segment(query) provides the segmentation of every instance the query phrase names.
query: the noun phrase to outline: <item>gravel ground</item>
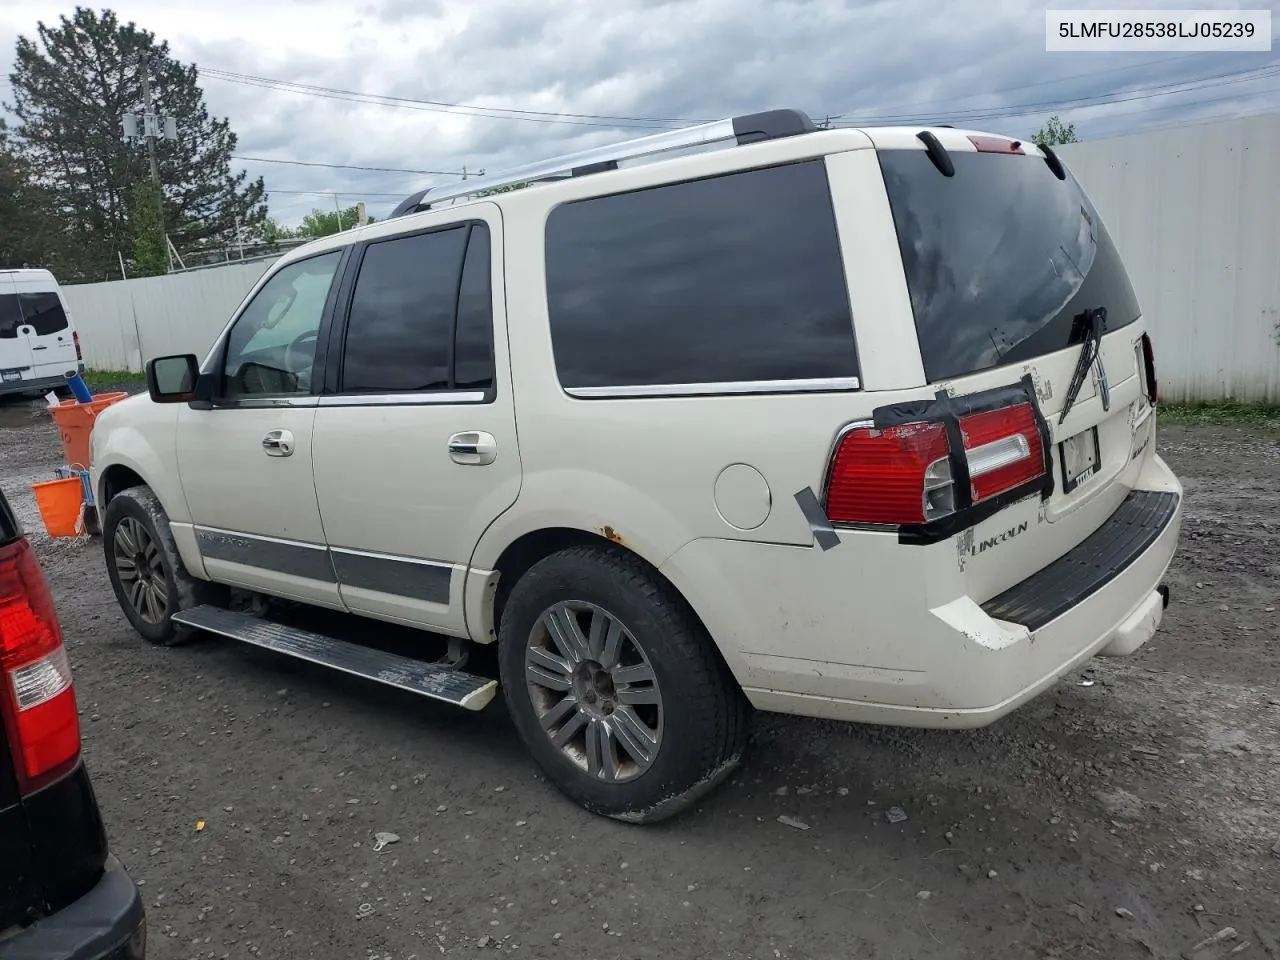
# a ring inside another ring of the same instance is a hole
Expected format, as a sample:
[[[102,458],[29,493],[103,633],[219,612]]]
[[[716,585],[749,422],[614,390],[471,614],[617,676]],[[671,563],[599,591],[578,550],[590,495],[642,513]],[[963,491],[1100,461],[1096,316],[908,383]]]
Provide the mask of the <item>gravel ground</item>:
[[[635,828],[591,817],[560,797],[527,760],[500,703],[475,716],[216,639],[172,651],[146,646],[128,627],[109,590],[97,541],[51,541],[41,535],[27,483],[49,477],[60,456],[57,437],[40,410],[0,407],[0,482],[26,518],[59,604],[82,708],[85,750],[115,849],[143,885],[155,958],[425,958],[433,956],[832,958],[1279,958],[1280,924],[1280,613],[1280,445],[1276,438],[1229,429],[1163,430],[1160,448],[1187,485],[1188,505],[1183,545],[1169,577],[1175,598],[1158,638],[1133,658],[1095,662],[1010,717],[984,730],[954,733],[883,729],[763,716],[740,773],[696,810],[658,827]],[[376,851],[376,831],[396,832],[400,841]],[[1232,931],[1196,952],[1194,946],[1226,928]]]

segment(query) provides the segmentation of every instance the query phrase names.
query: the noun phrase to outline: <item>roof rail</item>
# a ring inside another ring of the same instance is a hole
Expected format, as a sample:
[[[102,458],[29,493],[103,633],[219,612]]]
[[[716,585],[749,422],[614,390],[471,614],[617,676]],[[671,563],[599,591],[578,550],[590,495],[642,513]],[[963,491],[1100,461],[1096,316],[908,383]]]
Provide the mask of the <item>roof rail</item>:
[[[480,177],[419,191],[406,198],[390,215],[395,217],[428,209],[441,201],[474,195],[479,192],[533,182],[581,176],[617,168],[620,161],[637,159],[671,151],[732,141],[735,146],[812,132],[819,129],[803,111],[780,109],[735,117],[660,133],[528,164],[502,173]]]

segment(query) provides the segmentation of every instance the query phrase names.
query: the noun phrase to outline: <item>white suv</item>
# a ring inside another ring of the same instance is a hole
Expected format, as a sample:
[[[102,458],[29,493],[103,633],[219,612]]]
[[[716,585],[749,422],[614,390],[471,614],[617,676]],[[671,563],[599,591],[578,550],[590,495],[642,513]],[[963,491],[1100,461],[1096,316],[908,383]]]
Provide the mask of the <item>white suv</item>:
[[[1051,149],[948,128],[818,129],[801,113],[777,110],[669,133],[414,195],[387,221],[316,241],[281,258],[255,287],[208,355],[153,359],[146,395],[107,409],[93,433],[93,466],[109,573],[127,616],[148,640],[169,644],[203,628],[479,710],[497,684],[464,668],[470,646],[497,643],[499,677],[513,721],[539,764],[565,793],[595,812],[640,822],[667,816],[718,782],[743,752],[749,708],[855,721],[936,727],[983,726],[1017,707],[1096,654],[1131,654],[1155,633],[1169,594],[1161,584],[1181,527],[1181,485],[1156,453],[1152,343],[1120,258],[1090,202]],[[282,598],[363,616],[372,642],[383,620],[454,638],[442,659],[411,658],[299,629],[248,596]]]

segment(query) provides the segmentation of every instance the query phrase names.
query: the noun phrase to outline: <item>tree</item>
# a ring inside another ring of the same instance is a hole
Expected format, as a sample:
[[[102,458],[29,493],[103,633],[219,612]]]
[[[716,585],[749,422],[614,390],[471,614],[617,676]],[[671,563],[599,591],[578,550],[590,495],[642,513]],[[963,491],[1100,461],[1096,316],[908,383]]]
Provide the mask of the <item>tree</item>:
[[[479,191],[474,196],[479,198],[506,193],[521,189],[527,187],[529,183],[517,183]]]
[[[1073,123],[1063,123],[1058,116],[1054,115],[1047,122],[1032,138],[1037,145],[1054,145],[1078,142]]]
[[[38,23],[36,38],[18,37],[15,70],[10,76],[20,149],[63,214],[71,255],[68,279],[100,279],[116,272],[117,253],[132,250],[134,233],[129,222],[135,185],[149,176],[146,150],[122,140],[121,116],[142,111],[142,61],[149,61],[155,112],[177,119],[178,142],[157,141],[157,160],[163,195],[163,224],[178,249],[235,235],[236,225],[253,228],[266,217],[263,180],[248,182],[246,172],[231,173],[231,156],[238,142],[227,120],[211,118],[205,105],[196,67],[172,59],[167,45],[131,22],[122,25],[115,13],[78,7],[70,17],[62,16],[56,27]]]
[[[139,276],[154,276],[166,273],[169,265],[168,253],[164,229],[161,217],[161,192],[158,186],[148,179],[137,182],[133,190],[130,223],[132,230],[134,271]]]
[[[293,236],[301,238],[316,238],[330,235],[353,228],[357,225],[358,215],[358,206],[351,206],[342,211],[324,211],[316,209],[304,217],[299,227],[292,231]],[[374,218],[368,216],[367,223],[374,223]]]
[[[48,194],[38,186],[28,162],[12,148],[5,123],[0,119],[0,268],[20,268],[26,266],[56,269],[59,239]]]

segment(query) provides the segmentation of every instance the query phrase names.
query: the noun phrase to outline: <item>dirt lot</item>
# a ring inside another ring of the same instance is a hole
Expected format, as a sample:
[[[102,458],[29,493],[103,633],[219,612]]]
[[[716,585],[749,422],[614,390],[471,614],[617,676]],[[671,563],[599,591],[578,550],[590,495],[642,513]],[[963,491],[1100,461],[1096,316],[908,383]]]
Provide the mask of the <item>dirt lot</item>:
[[[499,703],[477,717],[214,639],[174,651],[148,647],[127,626],[107,586],[99,543],[35,540],[61,609],[82,709],[85,750],[116,851],[143,885],[155,958],[427,958],[431,956],[853,958],[1280,958],[1280,709],[1280,442],[1236,429],[1167,429],[1160,447],[1187,486],[1188,508],[1183,544],[1169,579],[1175,598],[1157,640],[1127,661],[1097,661],[1006,720],[980,732],[950,733],[878,729],[760,716],[753,748],[735,779],[696,810],[659,828],[634,828],[591,817],[559,797],[528,762]],[[58,439],[41,412],[11,405],[0,410],[0,482],[39,534],[28,482],[48,477],[59,458]],[[375,853],[374,832],[397,832],[401,841]],[[1193,946],[1229,926],[1235,931],[1197,953]],[[804,821],[805,832],[777,822],[780,814]],[[887,809],[904,809],[906,822],[888,823]]]

